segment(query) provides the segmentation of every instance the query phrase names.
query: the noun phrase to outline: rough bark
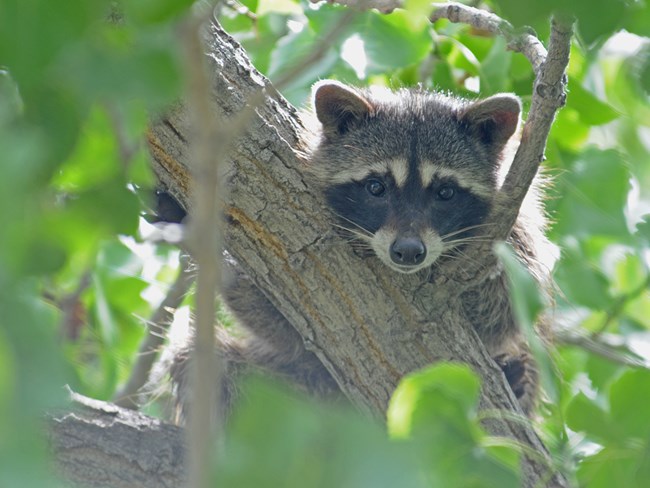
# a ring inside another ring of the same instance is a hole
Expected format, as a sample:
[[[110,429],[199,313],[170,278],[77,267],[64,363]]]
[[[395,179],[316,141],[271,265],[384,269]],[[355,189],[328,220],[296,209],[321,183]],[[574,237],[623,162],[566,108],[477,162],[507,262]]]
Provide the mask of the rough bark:
[[[55,469],[66,481],[79,486],[97,488],[161,488],[182,486],[185,480],[184,461],[184,436],[181,428],[166,424],[137,412],[107,403],[72,394],[76,410],[50,414],[47,419],[50,445],[55,455]]]
[[[228,160],[231,192],[225,205],[227,220],[226,247],[259,287],[302,335],[308,348],[312,349],[335,378],[344,393],[360,408],[376,416],[383,416],[389,399],[401,376],[439,360],[468,362],[483,380],[481,408],[492,411],[519,411],[516,402],[501,373],[488,356],[469,323],[462,317],[458,296],[469,284],[448,273],[431,283],[422,282],[412,275],[394,275],[373,259],[362,260],[355,256],[348,245],[333,233],[329,216],[319,196],[306,185],[300,167],[306,163],[301,147],[302,126],[297,113],[251,65],[244,51],[214,23],[207,34],[208,56],[214,69],[213,110],[222,125],[238,125],[244,112],[250,124],[245,132],[233,141],[223,139],[222,144],[231,144]],[[149,139],[156,173],[168,190],[187,208],[190,203],[189,149],[186,142],[191,134],[185,109],[179,105],[151,128]],[[525,423],[496,416],[485,423],[489,432],[515,439],[548,459],[548,454],[531,427]],[[549,475],[547,463],[526,459],[524,463],[525,486],[532,486]],[[550,481],[551,486],[564,486],[565,482],[557,476]],[[247,104],[247,100],[261,100],[253,108]]]
[[[221,145],[229,145],[227,162],[231,190],[224,205],[226,217],[225,245],[249,276],[288,319],[335,378],[345,395],[361,409],[379,418],[384,415],[390,396],[403,375],[439,360],[468,362],[482,379],[481,409],[493,412],[505,411],[505,415],[491,415],[484,425],[491,434],[512,438],[537,455],[523,459],[523,486],[566,486],[566,481],[552,471],[549,455],[529,423],[513,418],[519,407],[500,370],[492,361],[462,313],[458,295],[482,275],[479,271],[464,276],[457,268],[441,269],[431,282],[423,282],[415,276],[387,273],[385,267],[372,258],[363,260],[355,256],[348,244],[336,236],[321,198],[306,184],[301,167],[306,164],[301,137],[304,129],[297,112],[251,64],[242,48],[213,23],[207,30],[207,56],[214,73],[211,108],[220,125],[236,129],[219,131]],[[163,427],[134,413],[102,405],[95,410],[52,417],[51,438],[61,471],[70,479],[91,486],[159,486],[178,485],[183,477],[181,464],[182,436],[177,429]],[[154,169],[162,184],[187,210],[192,206],[190,167],[192,133],[186,108],[179,104],[156,122],[148,134]],[[542,103],[539,111],[542,121],[548,126],[561,96],[561,82],[554,79],[536,87],[537,96],[553,96],[555,107]],[[523,177],[508,179],[515,195],[524,191],[542,156],[539,150],[524,165]],[[504,227],[510,227],[507,221],[519,207],[503,211]],[[237,128],[245,122],[247,129],[240,134]],[[146,448],[157,451],[149,458]],[[545,71],[542,62],[535,70]],[[473,250],[477,257],[485,250]]]

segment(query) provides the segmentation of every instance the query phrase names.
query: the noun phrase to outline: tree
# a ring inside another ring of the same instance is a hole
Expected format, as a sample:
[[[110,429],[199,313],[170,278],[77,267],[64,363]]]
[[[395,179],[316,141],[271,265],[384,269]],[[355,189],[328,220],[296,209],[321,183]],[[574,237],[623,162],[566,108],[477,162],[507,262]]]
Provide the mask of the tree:
[[[282,227],[281,223],[274,223],[266,219],[263,225],[258,224],[251,216],[264,210],[265,205],[278,209],[278,216],[286,219],[288,214],[279,212],[283,208],[287,208],[280,203],[294,196],[279,193],[275,195],[271,192],[265,192],[263,203],[257,196],[246,193],[247,185],[236,186],[237,190],[230,197],[234,203],[228,209],[231,219],[235,224],[232,231],[227,233],[228,245],[233,249],[241,248],[237,256],[246,267],[247,259],[245,253],[247,247],[256,246],[262,251],[265,261],[269,263],[278,262],[283,262],[289,271],[300,264],[296,257],[306,258],[317,264],[319,259],[335,262],[345,263],[346,268],[359,279],[375,281],[382,273],[374,273],[372,269],[362,268],[352,260],[348,249],[344,247],[331,247],[328,241],[322,239],[327,235],[328,225],[321,212],[317,208],[317,201],[312,198],[305,189],[300,187],[300,182],[295,171],[291,170],[291,161],[295,161],[296,157],[292,152],[292,141],[296,141],[295,130],[295,112],[280,99],[274,98],[261,105],[254,115],[250,113],[255,129],[254,136],[243,137],[243,143],[235,146],[238,154],[237,160],[239,165],[241,175],[246,177],[250,180],[249,184],[255,181],[255,177],[259,177],[261,182],[259,188],[264,188],[268,185],[264,179],[278,179],[283,182],[282,188],[289,188],[293,181],[296,185],[296,191],[300,196],[300,205],[304,207],[305,213],[301,221],[310,225],[305,227],[305,234],[298,237],[287,233],[281,234]],[[600,247],[593,256],[600,256],[608,246],[609,242],[615,242],[624,236],[626,244],[631,248],[638,245],[641,250],[647,244],[643,242],[644,234],[644,226],[639,227],[638,233],[632,234],[620,226],[622,214],[622,197],[626,196],[627,190],[625,183],[627,173],[621,175],[621,166],[612,152],[591,150],[584,153],[578,152],[578,156],[569,153],[568,149],[576,150],[580,148],[580,142],[564,134],[552,136],[551,140],[556,146],[551,145],[547,151],[548,155],[552,154],[560,160],[564,158],[572,161],[575,157],[575,168],[580,169],[580,160],[589,157],[589,161],[596,161],[596,169],[604,175],[608,177],[607,188],[613,190],[607,195],[615,194],[612,200],[601,198],[602,192],[602,184],[599,178],[593,178],[583,169],[579,180],[569,180],[564,182],[569,189],[573,185],[579,189],[581,200],[576,202],[571,202],[571,191],[563,192],[564,198],[559,206],[558,213],[566,218],[564,225],[569,227],[578,223],[578,232],[574,234],[575,227],[571,228],[570,233],[565,226],[564,231],[558,231],[559,240],[579,237],[580,246],[586,246],[587,250],[591,246],[595,246],[594,242],[588,239],[592,237],[588,231],[596,229],[594,233]],[[621,282],[623,292],[616,299],[612,300],[608,289],[604,274],[585,264],[589,261],[581,260],[574,248],[569,250],[574,252],[563,259],[558,270],[560,285],[565,293],[569,293],[575,302],[589,309],[605,309],[607,313],[603,328],[610,327],[619,323],[623,320],[633,317],[637,322],[639,326],[643,326],[644,322],[637,320],[639,314],[634,310],[639,307],[643,308],[647,295],[647,279],[644,273],[644,265],[641,261],[630,258],[625,258],[623,266]],[[578,396],[568,407],[560,402],[555,412],[562,415],[567,411],[570,415],[569,419],[578,429],[587,431],[592,438],[599,441],[609,449],[618,452],[616,447],[619,437],[615,437],[611,434],[621,422],[626,421],[626,428],[622,438],[642,432],[643,420],[637,419],[637,423],[631,422],[622,415],[622,406],[632,406],[636,404],[639,385],[643,385],[647,380],[644,372],[630,373],[618,379],[618,374],[610,370],[603,374],[602,365],[600,371],[594,370],[593,379],[598,374],[604,375],[595,380],[603,382],[599,384],[603,386],[610,384],[613,386],[601,390],[604,397],[609,396],[612,406],[610,411],[600,409],[585,396]],[[440,344],[425,335],[421,341],[429,351],[433,351],[433,357],[468,359],[467,350],[476,351],[476,355],[472,354],[470,362],[481,374],[484,383],[482,402],[482,406],[498,406],[505,405],[510,409],[515,408],[511,398],[505,391],[503,383],[485,355],[481,355],[481,346],[476,341],[469,328],[453,327],[452,324],[457,326],[463,322],[450,312],[450,316],[442,317],[436,331],[442,334],[451,333],[449,344],[467,344],[469,348],[462,351],[441,351]],[[487,37],[487,42],[480,46],[477,40],[483,38],[469,35],[461,30],[459,34],[466,45],[473,46],[475,50],[465,51],[461,49],[453,49],[453,43],[451,52],[445,53],[447,57],[437,54],[440,59],[436,59],[438,65],[434,67],[435,80],[440,84],[440,80],[446,80],[454,84],[453,72],[448,69],[455,64],[453,60],[456,55],[459,65],[464,66],[469,63],[471,73],[472,60],[468,58],[470,52],[476,52],[480,54],[475,61],[474,69],[479,75],[482,88],[494,86],[493,90],[497,92],[499,84],[504,84],[503,67],[513,60],[508,56],[504,56],[503,44],[499,45],[500,41]],[[372,379],[377,381],[370,381],[369,377],[361,375],[362,381],[365,377],[367,381],[353,382],[343,381],[345,377],[340,378],[345,391],[351,399],[364,406],[370,411],[383,412],[388,400],[388,394],[393,390],[397,380],[404,373],[425,365],[429,362],[421,350],[409,349],[408,344],[413,342],[411,336],[399,339],[408,345],[403,349],[403,355],[398,357],[394,363],[398,365],[397,374],[391,377],[390,372],[384,370],[385,376],[380,376]],[[258,271],[249,264],[247,271],[253,273],[257,283],[261,284],[268,291],[276,290],[275,300],[285,308],[281,309],[290,316],[294,324],[301,333],[305,334],[312,330],[309,321],[304,320],[304,312],[300,314],[299,296],[292,294],[297,281],[316,278],[309,276],[301,277],[291,273],[275,273],[272,265],[267,266],[270,272],[266,275],[254,274]],[[319,356],[323,359],[331,361],[334,369],[347,361],[359,361],[355,364],[363,364],[368,361],[371,365],[375,362],[379,363],[377,370],[382,371],[387,359],[394,360],[385,351],[390,351],[396,338],[390,337],[375,336],[377,331],[371,331],[366,333],[364,340],[375,344],[376,348],[360,347],[352,341],[350,349],[331,347],[325,342],[326,347],[321,343],[315,341],[315,347],[321,346],[324,350],[318,350]],[[594,95],[577,84],[571,85],[571,75],[574,80],[580,79],[580,75],[585,76],[585,72],[571,73],[571,69],[569,85],[573,93],[577,93],[577,101],[571,102],[571,93],[568,100],[568,109],[577,112],[583,118],[573,126],[579,129],[582,123],[603,123],[615,118],[617,114],[605,104],[597,99]],[[153,153],[159,163],[164,162],[170,163],[169,158],[161,157],[161,153],[156,154],[156,150],[163,151],[165,155],[170,155],[170,147],[179,152],[183,146],[177,141],[169,144],[170,137],[176,137],[182,141],[181,135],[188,133],[182,124],[184,119],[183,112],[179,110],[178,112],[164,119],[161,124],[156,125],[149,135],[149,141],[154,149]],[[282,71],[278,66],[278,60],[291,60],[290,56],[293,52],[291,43],[294,42],[293,46],[304,44],[313,34],[310,30],[313,24],[317,26],[319,22],[326,27],[339,23],[345,14],[334,8],[330,9],[325,8],[322,14],[312,14],[312,22],[301,33],[282,36],[284,40],[270,57],[271,61],[275,60],[275,71]],[[362,16],[363,21],[369,26],[364,33],[367,46],[373,46],[372,41],[378,42],[377,38],[385,38],[388,32],[394,37],[387,36],[393,41],[398,38],[400,33],[406,38],[407,42],[416,43],[416,36],[409,37],[395,26],[405,26],[407,21],[413,22],[413,18],[409,17],[405,14],[399,14],[390,19],[402,19],[386,21],[380,16],[374,13],[367,13]],[[79,185],[79,180],[70,182],[69,178],[74,176],[74,172],[67,166],[64,171],[58,176],[59,180],[56,184],[59,190],[68,190],[72,203],[66,202],[61,212],[57,215],[47,215],[45,220],[49,220],[47,230],[52,231],[54,236],[61,237],[56,232],[56,226],[52,222],[59,224],[72,215],[75,208],[74,203],[84,197],[88,198],[87,202],[97,204],[98,200],[79,191],[74,184]],[[626,450],[626,460],[628,464],[624,466],[617,472],[613,474],[600,471],[602,464],[598,463],[598,455],[592,455],[587,461],[581,465],[579,473],[581,480],[588,480],[596,473],[596,479],[606,479],[605,476],[619,476],[619,480],[626,480],[633,479],[635,464],[641,462],[642,457],[635,457],[640,450],[631,452]],[[410,315],[420,313],[422,318],[414,317],[409,317],[410,322],[423,323],[433,314],[423,308],[421,303],[416,303],[414,307],[409,301],[411,295],[408,281],[403,279],[404,283],[400,283],[399,289],[405,292],[403,297],[395,296],[395,293],[387,293],[385,284],[379,283],[378,292],[386,292],[386,299],[379,302],[390,306],[395,306],[395,301],[403,306],[398,310],[402,313],[405,309],[412,311]],[[230,82],[237,80],[235,84],[236,90],[240,88],[239,83],[241,83],[241,91],[247,95],[252,94],[259,85],[260,78],[253,74],[253,84],[248,86],[243,83],[246,77],[242,77],[240,73],[254,73],[250,67],[236,69],[230,73],[226,69],[235,67],[235,64],[224,63],[220,76],[225,76],[216,80],[217,94],[219,94],[219,85],[226,86],[222,80],[226,79]],[[326,276],[325,280],[316,280],[320,288],[333,290],[334,296],[345,297],[351,300],[355,300],[359,291],[349,284],[355,280],[345,280],[338,276],[336,280],[322,269],[316,267],[321,276]],[[525,443],[532,443],[533,448],[538,448],[535,438],[531,435],[531,431],[523,427],[519,423],[500,419],[487,422],[488,429],[493,433],[502,433],[510,431],[514,437]],[[34,111],[34,101],[39,100],[41,96],[45,98],[49,93],[25,84],[24,80],[29,80],[29,76],[20,71],[20,63],[16,62],[12,63],[8,61],[7,63],[11,70],[12,74],[17,80],[21,88],[21,95],[29,102],[24,106]],[[602,26],[595,26],[588,22],[589,16],[580,17],[580,32],[581,36],[591,35],[592,40],[596,37],[592,29],[596,29],[596,35],[606,34],[622,25],[633,29],[635,19],[627,13],[628,17],[614,19],[612,25]],[[183,176],[183,166],[175,164],[184,159],[183,153],[173,153],[173,161],[165,167],[173,170],[172,174],[176,179],[169,180],[170,190],[182,188],[179,184],[187,181]],[[121,190],[124,181],[121,174],[116,180],[115,186],[116,190],[113,196],[109,193],[103,196],[106,200],[112,203],[116,201],[115,196],[133,204],[133,198],[125,191]],[[315,313],[311,316],[327,316],[329,324],[345,324],[343,317],[331,317],[332,310],[325,305],[314,301]],[[226,113],[237,113],[237,109],[232,107],[242,106],[242,101],[246,99],[232,96],[222,102]],[[94,309],[101,311],[115,312],[116,308],[101,303],[108,295],[95,292],[93,299],[98,302]],[[571,390],[565,386],[549,385],[550,393],[555,393],[560,400],[566,402],[567,392]],[[107,234],[117,231],[133,233],[133,228],[125,230],[119,226],[124,224],[122,219],[107,220],[108,215],[104,215],[102,221],[109,220],[115,228],[110,229]],[[561,433],[566,432],[560,416],[557,421],[549,420],[545,425],[547,429],[555,429]],[[523,474],[528,483],[532,483],[536,463],[529,460],[527,464],[528,468]],[[358,323],[377,323],[371,318],[379,316],[372,313],[374,312],[378,314],[379,310],[373,311],[361,311],[363,317],[370,320],[359,320]],[[49,262],[35,263],[39,272],[48,271],[47,266],[54,268],[62,264]],[[562,435],[558,434],[553,438],[557,444],[553,446],[556,453],[567,446],[566,442],[562,445]],[[26,120],[36,126],[40,121],[38,115],[25,110]],[[123,249],[114,246],[112,252],[119,255],[108,262],[117,263],[120,258],[125,262]],[[284,161],[284,165],[272,164],[267,167],[259,165],[259,161],[267,157],[271,162]],[[413,80],[414,73],[404,69],[400,74],[403,81]],[[85,291],[83,286],[79,286],[76,300],[71,300],[72,305],[79,305],[82,301],[78,299]],[[501,7],[515,19],[519,13],[504,3]],[[46,252],[36,253],[30,252],[27,256],[42,256],[47,257],[55,255],[50,248]],[[56,243],[56,239],[46,239],[34,239],[34,243],[49,245]],[[271,234],[265,231],[265,226],[279,233],[284,237],[280,242]],[[593,340],[597,347],[603,348],[607,346],[599,341],[601,334],[594,334]],[[187,193],[180,191],[175,194],[181,202],[187,203]],[[618,359],[627,357],[621,355],[609,348],[605,349],[610,356]],[[350,331],[342,327],[334,329],[335,333],[345,337]],[[231,44],[224,52],[224,59],[230,59],[234,49]],[[264,65],[264,50],[257,51],[259,59],[257,59],[258,65]],[[520,78],[530,82],[532,72],[523,70],[525,74]],[[597,216],[607,215],[606,221],[600,228]],[[93,275],[96,290],[101,288],[102,281]],[[635,108],[638,112],[639,120],[643,120],[643,105]],[[256,19],[258,27],[265,22],[270,21],[270,17]],[[471,380],[464,380],[465,376],[452,376],[460,382],[471,383]],[[449,47],[443,42],[437,42],[437,47],[443,51]],[[434,297],[430,303],[437,304],[445,297]],[[411,330],[405,325],[401,326],[397,325],[393,330]],[[570,338],[577,340],[581,343],[585,343],[572,331]],[[532,12],[541,17],[548,15],[548,9],[543,12]],[[211,46],[211,50],[218,51],[221,47],[215,42]],[[220,34],[218,29],[214,28],[212,33],[216,40]],[[128,144],[123,144],[122,153],[128,155]],[[631,78],[631,83],[625,87],[630,90],[634,87],[633,83],[636,78]],[[448,26],[438,31],[448,33],[445,29],[453,31],[454,27]],[[543,469],[537,472],[536,477],[543,476],[547,473]],[[585,193],[588,196],[598,196],[598,199],[586,199],[587,205],[584,198]],[[11,344],[20,344],[20,334],[17,339],[13,338]],[[561,114],[557,124],[567,124]],[[65,276],[59,267],[57,279],[61,281],[61,276]],[[265,123],[270,117],[274,120],[273,126]],[[631,146],[642,154],[643,147]],[[300,216],[303,209],[298,207],[295,215]],[[390,59],[390,51],[381,54],[388,54],[381,59]],[[21,256],[14,247],[12,256]],[[76,324],[75,320],[67,320],[66,325]],[[607,425],[611,429],[598,430],[602,425]],[[278,139],[278,133],[273,131],[272,126],[275,131],[279,130],[283,140]],[[585,61],[581,69],[585,70],[589,62]],[[77,205],[76,212],[81,213],[81,217],[85,217]],[[345,36],[341,35],[338,47],[342,43]],[[280,283],[289,284],[286,288],[278,286]],[[409,64],[419,61],[418,59],[408,60]],[[246,56],[240,53],[236,59],[241,59]],[[255,151],[256,144],[264,150]],[[429,28],[422,23],[421,29],[426,30]],[[231,22],[241,22],[242,18],[240,17]],[[388,311],[387,316],[404,315],[402,314],[391,314]],[[120,122],[116,123],[119,135],[120,129]],[[588,292],[584,292],[585,285],[590,287]],[[531,24],[537,19],[531,15]],[[367,356],[354,356],[360,352]],[[135,10],[136,14],[142,15],[142,11]],[[98,178],[97,182],[102,180],[95,175],[89,178]],[[314,64],[320,66],[323,59]],[[640,180],[636,171],[632,173]],[[88,178],[84,172],[77,172]],[[611,302],[611,308],[604,306]],[[107,253],[112,250],[109,248],[103,252]],[[105,315],[104,318],[110,321],[110,317]],[[429,51],[420,49],[427,55]],[[70,269],[65,270],[70,277]],[[75,293],[71,293],[71,298],[75,298]],[[236,23],[232,30],[237,31]],[[467,391],[471,391],[473,387],[469,386]],[[456,374],[447,372],[444,374],[451,375]],[[639,13],[646,13],[642,8]],[[152,19],[155,19],[155,15],[150,14]],[[248,257],[249,262],[255,258]],[[238,244],[238,242],[247,243],[244,245]],[[34,188],[42,188],[35,184]],[[116,96],[116,94],[111,94],[109,89],[109,95]],[[78,318],[71,314],[72,319]],[[132,166],[128,171],[134,171]],[[110,285],[110,279],[105,282]],[[311,37],[313,44],[315,37]],[[562,483],[559,479],[555,483]],[[245,208],[242,201],[248,206]],[[81,284],[86,284],[82,279]],[[503,61],[506,57],[509,61]],[[287,92],[291,95],[291,89]],[[256,51],[251,49],[252,54]],[[165,134],[166,140],[162,139]],[[269,68],[270,73],[274,71]],[[261,168],[267,170],[262,172]],[[563,225],[561,220],[559,226]],[[371,48],[366,49],[372,52]],[[118,117],[116,120],[123,120]],[[473,45],[473,41],[478,44]],[[399,52],[404,52],[403,48]],[[66,188],[66,184],[71,186]],[[613,188],[608,185],[613,184]],[[27,258],[27,262],[32,260]],[[15,261],[20,263],[20,259]],[[414,292],[412,296],[417,296]],[[590,414],[585,416],[585,412]],[[496,455],[492,451],[492,456]],[[99,319],[98,323],[103,322]],[[634,69],[643,69],[638,67]],[[623,107],[627,106],[623,103]],[[241,192],[238,196],[237,192]],[[406,308],[403,304],[407,304]]]

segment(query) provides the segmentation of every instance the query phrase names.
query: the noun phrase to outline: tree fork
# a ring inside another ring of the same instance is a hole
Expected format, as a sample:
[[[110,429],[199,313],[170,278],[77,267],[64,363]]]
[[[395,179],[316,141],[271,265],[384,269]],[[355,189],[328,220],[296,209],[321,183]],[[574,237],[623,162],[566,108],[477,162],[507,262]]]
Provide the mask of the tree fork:
[[[297,113],[250,63],[244,51],[214,22],[209,26],[207,35],[208,57],[218,73],[214,80],[212,101],[215,115],[226,125],[244,111],[252,112],[247,130],[222,144],[231,144],[229,178],[232,189],[227,202],[226,247],[254,282],[295,327],[337,381],[345,395],[361,409],[379,417],[384,416],[390,396],[403,375],[440,360],[468,362],[483,379],[481,409],[518,412],[518,406],[500,370],[487,354],[471,326],[462,315],[458,297],[461,291],[482,277],[478,275],[464,283],[454,282],[454,268],[438,272],[446,286],[421,282],[410,275],[386,275],[384,267],[373,259],[361,260],[332,232],[329,216],[319,195],[303,183],[301,167],[307,164],[303,151],[303,127]],[[153,125],[148,136],[154,159],[154,169],[163,185],[187,208],[190,201],[188,191],[188,130],[185,109],[181,105]],[[528,487],[547,477],[550,463],[547,452],[530,426],[525,422],[509,420],[506,415],[485,422],[489,433],[510,437],[538,452],[546,462],[526,458],[524,462],[524,477]],[[565,486],[565,481],[556,475],[551,482],[551,486]],[[259,104],[249,105],[248,100],[260,100]],[[550,110],[552,120],[556,108]]]

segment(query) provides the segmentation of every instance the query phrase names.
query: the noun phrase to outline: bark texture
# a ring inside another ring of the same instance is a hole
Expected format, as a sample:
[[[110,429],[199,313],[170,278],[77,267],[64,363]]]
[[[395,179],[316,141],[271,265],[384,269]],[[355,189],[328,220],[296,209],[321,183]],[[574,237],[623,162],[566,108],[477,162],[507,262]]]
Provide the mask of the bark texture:
[[[415,276],[390,273],[375,258],[361,259],[332,230],[331,219],[320,196],[304,181],[304,128],[296,110],[254,69],[243,49],[214,23],[206,29],[206,54],[214,75],[210,108],[220,127],[215,136],[223,154],[230,191],[224,203],[226,247],[253,281],[301,334],[308,349],[313,350],[351,401],[371,415],[381,417],[398,382],[405,374],[440,360],[466,362],[482,377],[481,409],[492,412],[505,411],[505,415],[489,415],[484,425],[491,434],[509,437],[536,454],[523,460],[523,486],[568,486],[565,480],[553,472],[548,454],[532,427],[511,415],[520,409],[501,371],[489,357],[463,313],[459,298],[462,292],[486,276],[473,264],[470,274],[457,265],[439,270],[430,282]],[[68,479],[86,486],[178,486],[184,481],[182,431],[112,405],[78,399],[84,406],[81,411],[50,416],[50,438],[60,472]],[[190,169],[192,130],[186,108],[179,104],[155,122],[148,134],[154,169],[162,185],[188,210],[192,206]],[[537,110],[547,128],[563,96],[562,67],[559,74],[535,85],[542,109]],[[523,195],[542,156],[540,149],[524,162],[525,170],[506,181],[511,195]],[[509,231],[519,206],[504,213],[502,227]],[[545,80],[544,62],[539,61],[540,80]],[[474,250],[474,257],[485,258],[485,249]],[[524,139],[529,140],[538,136],[524,130]],[[551,45],[548,58],[557,55]],[[554,30],[570,37],[570,31]],[[543,98],[552,98],[551,104],[544,103]]]
[[[215,73],[213,91],[213,112],[224,127],[241,125],[243,118],[248,122],[247,129],[232,140],[225,137],[221,143],[230,145],[227,160],[231,191],[224,205],[227,222],[225,233],[226,247],[256,284],[302,335],[307,347],[314,351],[336,380],[344,393],[360,408],[376,416],[383,416],[389,399],[398,382],[405,374],[440,360],[467,362],[481,376],[483,383],[481,407],[486,410],[518,411],[517,403],[500,370],[490,359],[469,323],[461,313],[459,294],[481,275],[444,274],[427,283],[414,276],[389,273],[377,260],[357,258],[347,244],[333,234],[328,213],[320,197],[306,185],[300,168],[305,164],[301,135],[304,131],[297,113],[252,66],[245,53],[219,26],[211,24],[207,33],[207,54]],[[182,205],[189,209],[191,186],[188,139],[192,136],[185,107],[179,106],[152,126],[148,137],[154,160],[154,168],[160,180]],[[548,460],[548,454],[531,427],[525,423],[497,416],[486,422],[488,432],[516,439]],[[549,486],[565,486],[564,480],[549,475],[548,463],[525,459],[524,465],[525,486],[533,486],[541,480],[551,479]],[[251,106],[249,100],[260,101]]]
[[[47,418],[50,444],[55,456],[55,470],[67,481],[79,486],[97,488],[161,488],[182,486],[185,480],[184,463],[184,434],[179,427],[168,425],[132,410],[120,408],[114,405],[73,394],[73,400],[76,407],[73,411],[50,414]]]

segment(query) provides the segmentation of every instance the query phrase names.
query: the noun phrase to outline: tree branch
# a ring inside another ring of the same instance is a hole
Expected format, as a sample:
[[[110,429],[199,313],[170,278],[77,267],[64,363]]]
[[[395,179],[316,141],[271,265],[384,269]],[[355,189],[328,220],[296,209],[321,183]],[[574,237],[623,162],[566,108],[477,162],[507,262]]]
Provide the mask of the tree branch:
[[[527,57],[533,67],[534,71],[537,75],[546,58],[547,54],[546,50],[538,38],[529,32],[519,32],[507,21],[492,13],[458,3],[450,2],[436,7],[430,17],[432,23],[440,19],[445,18],[455,23],[464,23],[481,30],[487,31],[501,36],[506,39],[508,49],[521,53]]]
[[[138,399],[140,390],[148,380],[152,367],[158,356],[158,352],[164,343],[168,328],[171,323],[175,309],[180,305],[194,280],[193,274],[190,270],[190,262],[188,256],[180,256],[180,268],[178,276],[165,297],[151,317],[148,323],[146,336],[140,345],[136,362],[132,368],[130,376],[126,383],[114,396],[114,403],[123,408],[137,409],[140,403]]]
[[[55,468],[65,480],[85,487],[137,488],[182,487],[186,479],[184,464],[184,434],[181,428],[169,425],[134,411],[71,393],[75,410],[50,414],[47,418],[49,443],[54,454]]]
[[[567,79],[565,73],[568,64],[573,26],[573,19],[552,18],[551,33],[548,54],[537,38],[529,34],[514,35],[512,26],[506,21],[493,14],[459,4],[452,3],[437,8],[431,16],[431,21],[446,17],[453,21],[462,21],[479,28],[505,36],[509,43],[509,47],[525,54],[533,65],[536,74],[530,111],[524,125],[518,149],[504,182],[495,199],[495,205],[487,220],[491,225],[487,227],[485,242],[472,247],[466,253],[469,259],[465,262],[452,261],[446,266],[442,266],[436,283],[441,285],[458,276],[461,265],[467,277],[465,286],[469,287],[493,268],[496,258],[491,251],[492,242],[496,240],[506,241],[511,232],[522,204],[544,158],[544,152],[548,135],[558,109],[565,104]]]
[[[389,399],[398,382],[405,374],[440,360],[467,361],[483,379],[481,409],[518,411],[518,406],[501,372],[488,355],[462,312],[459,281],[448,275],[445,286],[424,282],[415,275],[387,275],[385,268],[375,259],[360,260],[334,233],[321,196],[305,184],[303,175],[305,130],[296,112],[252,66],[242,48],[216,25],[209,26],[208,57],[216,73],[212,92],[213,112],[228,126],[244,111],[251,112],[249,129],[233,142],[229,155],[231,192],[224,207],[227,218],[226,246],[254,282],[302,335],[306,346],[314,351],[352,402],[376,416],[383,416]],[[181,105],[151,127],[148,137],[154,161],[154,169],[164,186],[187,208],[191,207],[187,113]],[[538,452],[544,460],[548,455],[530,425],[503,417],[485,421],[488,432],[512,438]],[[523,466],[526,487],[548,477],[548,463],[526,458]],[[554,475],[549,486],[566,486],[565,480]],[[249,101],[261,98],[262,102],[251,110]]]

